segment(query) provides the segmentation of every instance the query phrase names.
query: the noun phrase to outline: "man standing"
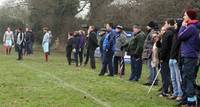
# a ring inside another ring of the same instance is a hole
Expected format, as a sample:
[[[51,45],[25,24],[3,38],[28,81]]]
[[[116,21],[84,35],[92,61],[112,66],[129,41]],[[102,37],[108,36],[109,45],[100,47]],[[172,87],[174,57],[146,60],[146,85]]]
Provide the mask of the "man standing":
[[[34,37],[33,33],[30,28],[27,28],[27,29],[25,33],[26,49],[26,54],[29,55],[33,54],[33,51],[32,46],[34,41]]]
[[[90,65],[92,69],[96,69],[96,65],[95,62],[96,64],[95,60],[95,56],[94,56],[96,48],[98,47],[98,44],[97,35],[95,31],[95,27],[93,26],[89,26],[88,33],[89,34],[88,41],[88,50],[89,48],[88,52],[89,51]]]
[[[115,51],[114,56],[114,73],[117,75],[119,73],[119,74],[121,78],[125,73],[125,66],[124,59],[125,51],[123,47],[125,46],[127,38],[126,39],[126,35],[124,31],[123,30],[123,26],[119,25],[116,27],[116,34],[117,32],[116,39]],[[120,63],[120,68],[119,72],[118,71],[118,63]]]
[[[132,37],[128,44],[127,50],[128,52],[127,54],[131,56],[131,74],[129,80],[132,81],[138,81],[140,79],[142,70],[142,58],[143,46],[145,38],[145,33],[142,31],[140,26],[138,25],[134,25],[133,27],[133,31],[135,35],[133,36]]]
[[[103,76],[106,72],[107,67],[108,65],[109,72],[108,76],[114,76],[113,68],[112,63],[112,59],[114,54],[115,48],[114,50],[115,40],[115,32],[113,30],[113,25],[112,23],[108,23],[106,26],[107,32],[105,39],[103,43],[103,54],[104,52],[103,57],[103,63],[101,71],[99,75],[99,76]]]

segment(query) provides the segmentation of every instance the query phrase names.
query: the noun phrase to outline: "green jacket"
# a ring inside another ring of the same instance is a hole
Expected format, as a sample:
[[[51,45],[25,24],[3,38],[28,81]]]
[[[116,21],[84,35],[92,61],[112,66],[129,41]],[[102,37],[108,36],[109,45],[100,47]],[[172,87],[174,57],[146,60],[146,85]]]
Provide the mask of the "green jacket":
[[[141,57],[143,52],[143,47],[145,39],[145,33],[142,31],[141,31],[137,33],[132,37],[128,43],[127,52],[128,55],[132,56]]]

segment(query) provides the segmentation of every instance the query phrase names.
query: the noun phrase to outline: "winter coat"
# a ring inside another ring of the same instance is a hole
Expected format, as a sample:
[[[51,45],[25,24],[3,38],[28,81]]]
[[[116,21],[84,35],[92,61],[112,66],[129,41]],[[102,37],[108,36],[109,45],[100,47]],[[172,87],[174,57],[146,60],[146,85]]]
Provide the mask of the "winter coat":
[[[154,31],[152,30],[153,31],[149,32],[146,38],[144,44],[144,48],[143,46],[144,49],[142,55],[142,59],[145,59],[146,60],[151,58],[152,50],[153,47],[152,34]]]
[[[175,35],[175,29],[171,27],[167,29],[167,30],[163,35],[163,36],[161,44],[160,53],[159,59],[163,61],[167,61],[168,62],[170,58],[170,54],[172,43],[173,36]]]
[[[116,32],[113,30],[108,32],[107,31],[105,39],[103,43],[103,50],[106,52],[110,53],[114,53],[115,51],[116,35]]]
[[[70,37],[67,42],[66,50],[67,49],[73,49],[73,37]]]
[[[93,31],[89,33],[88,42],[88,49],[90,49],[95,50],[98,46],[98,41],[96,32]]]
[[[140,58],[142,56],[144,43],[145,39],[145,33],[143,31],[139,31],[141,32],[136,33],[131,39],[128,44],[127,50],[127,54],[133,56],[138,57],[136,58]]]
[[[80,38],[80,36],[79,35],[75,35],[75,37],[73,39],[73,48],[77,50],[79,50],[80,46],[79,48]]]
[[[49,51],[49,41],[50,43],[49,38],[49,34],[50,33],[46,32],[43,38],[42,45],[44,53],[50,52]]]
[[[20,46],[22,46],[24,42],[24,33],[22,32],[20,33],[18,33],[17,38],[16,44]]]
[[[198,54],[200,50],[200,40],[198,26],[199,28],[200,24],[199,22],[191,24],[190,24],[187,26],[182,26],[180,29],[178,38],[181,42],[181,57],[190,58],[198,58]]]
[[[180,46],[181,42],[182,41],[178,40],[178,36],[177,32],[174,32],[174,36],[173,36],[171,49],[170,54],[170,59],[174,59],[179,60],[180,50]]]
[[[115,52],[114,55],[117,56],[123,57],[125,55],[125,51],[123,47],[124,47],[127,42],[127,38],[125,32],[120,32],[122,33],[119,33],[116,37]]]
[[[99,44],[101,54],[103,54],[103,43],[105,39],[106,35],[104,34],[101,38]]]

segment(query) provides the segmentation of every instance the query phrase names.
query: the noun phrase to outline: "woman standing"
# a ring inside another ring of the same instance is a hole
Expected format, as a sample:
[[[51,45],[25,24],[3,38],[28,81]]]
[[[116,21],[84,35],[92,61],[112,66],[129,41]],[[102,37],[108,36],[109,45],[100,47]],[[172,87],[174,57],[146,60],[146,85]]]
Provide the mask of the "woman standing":
[[[49,46],[49,37],[50,37],[48,32],[48,28],[43,28],[43,32],[45,33],[43,38],[42,45],[45,56],[45,61],[48,62]]]
[[[16,60],[22,60],[23,58],[22,59],[23,55],[23,52],[22,52],[24,44],[24,33],[23,33],[21,28],[19,28],[19,31],[17,37],[17,42],[16,42],[18,54],[18,59]]]
[[[14,43],[14,35],[10,28],[8,27],[6,32],[4,34],[3,41],[3,45],[5,49],[5,55],[10,55],[12,46]]]

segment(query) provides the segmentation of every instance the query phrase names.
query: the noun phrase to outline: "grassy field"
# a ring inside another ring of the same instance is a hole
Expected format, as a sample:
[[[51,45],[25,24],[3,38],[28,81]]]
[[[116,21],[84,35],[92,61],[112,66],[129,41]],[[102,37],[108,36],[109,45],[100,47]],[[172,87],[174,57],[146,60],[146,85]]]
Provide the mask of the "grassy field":
[[[94,71],[89,68],[89,66],[76,68],[74,65],[70,66],[66,65],[65,55],[58,53],[53,53],[50,57],[50,61],[47,63],[44,62],[42,53],[40,52],[35,53],[35,55],[31,57],[25,57],[23,61],[16,61],[16,54],[14,53],[10,56],[5,56],[1,51],[0,56],[0,107],[173,107],[175,104],[175,102],[164,98],[160,98],[156,95],[159,87],[154,87],[152,92],[147,96],[148,87],[142,85],[145,81],[147,74],[146,67],[144,67],[142,80],[138,82],[127,82],[130,71],[130,66],[127,66],[125,79],[120,79],[117,77],[112,78],[108,77],[99,77],[97,76],[100,69],[100,65],[98,64],[98,69]]]

